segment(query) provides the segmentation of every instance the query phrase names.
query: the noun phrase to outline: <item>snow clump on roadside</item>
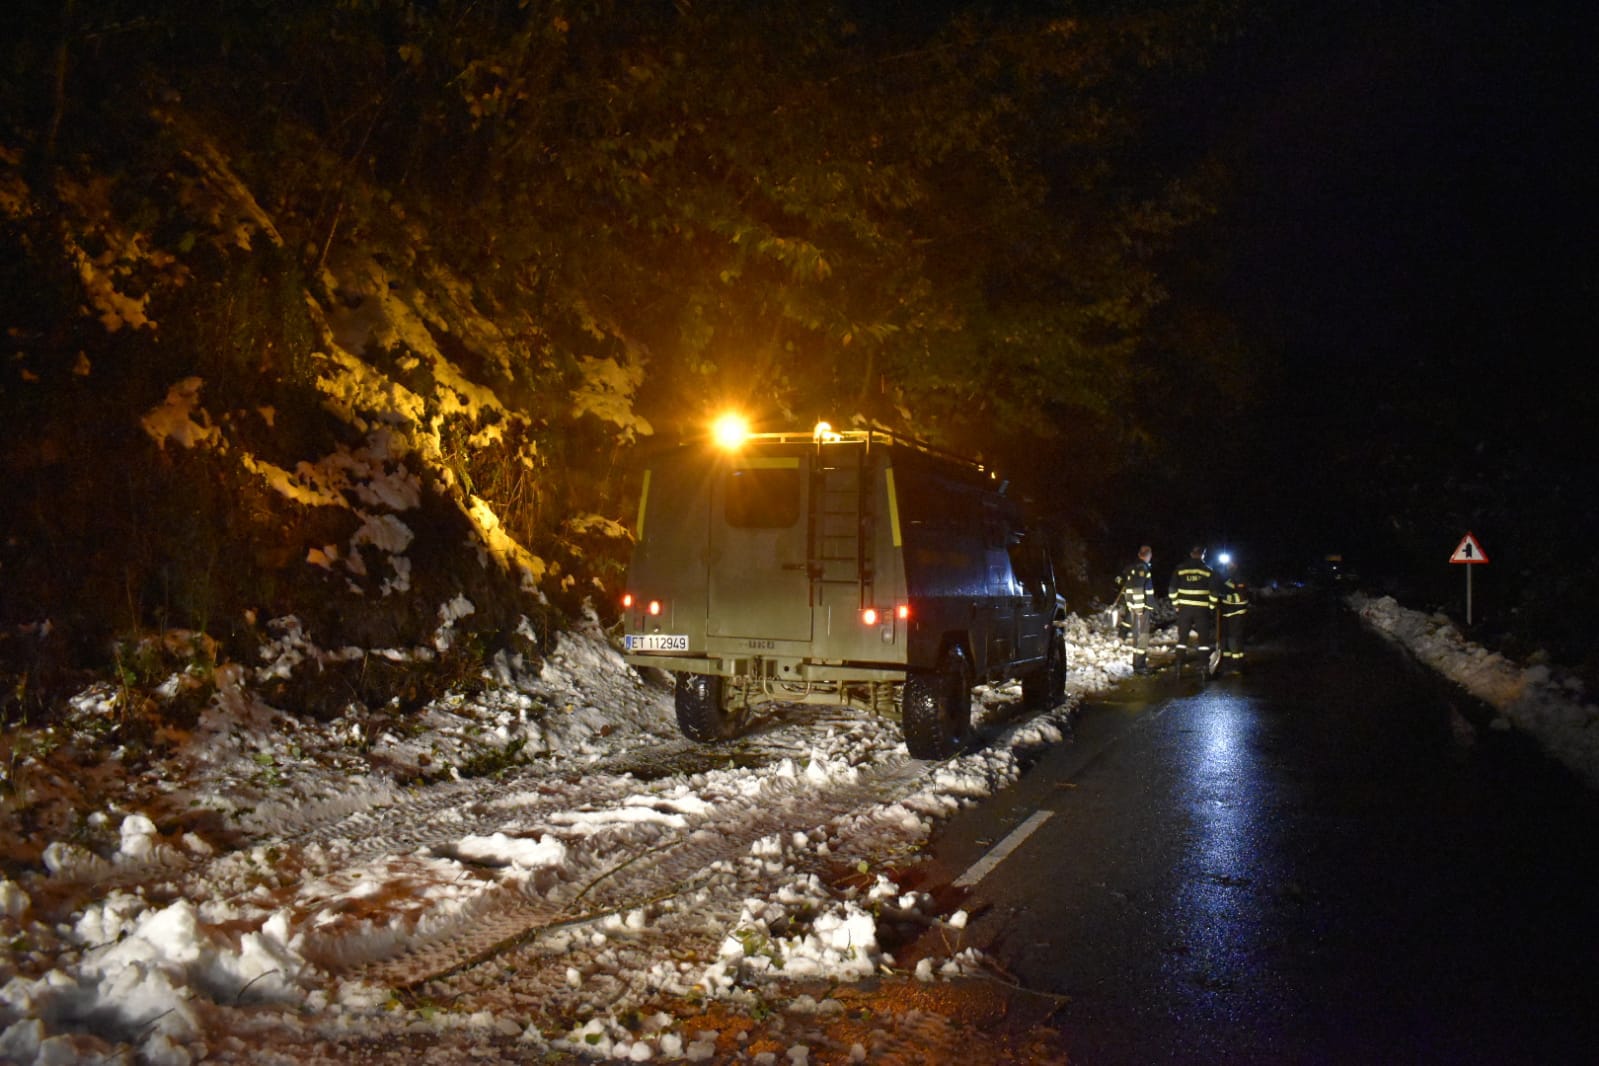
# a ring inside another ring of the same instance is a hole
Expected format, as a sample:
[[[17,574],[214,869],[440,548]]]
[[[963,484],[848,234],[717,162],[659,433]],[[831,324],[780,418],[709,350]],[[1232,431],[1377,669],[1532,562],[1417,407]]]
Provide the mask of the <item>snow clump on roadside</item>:
[[[1524,666],[1466,640],[1448,616],[1403,608],[1391,597],[1370,598],[1357,593],[1348,598],[1351,606],[1367,625],[1401,646],[1422,663],[1456,683],[1497,712],[1496,728],[1516,728],[1535,738],[1550,755],[1580,775],[1591,787],[1599,788],[1599,710],[1579,677],[1541,663]]]

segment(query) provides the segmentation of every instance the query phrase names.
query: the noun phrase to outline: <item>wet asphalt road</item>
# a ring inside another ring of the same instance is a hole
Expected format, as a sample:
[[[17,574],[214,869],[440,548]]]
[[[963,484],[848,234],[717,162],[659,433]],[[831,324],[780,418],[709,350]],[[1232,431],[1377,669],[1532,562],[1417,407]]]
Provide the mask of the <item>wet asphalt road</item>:
[[[1515,735],[1488,729],[1484,711],[1410,663],[1329,603],[1312,601],[1259,610],[1249,675],[1209,683],[1141,678],[1081,712],[1071,742],[1049,751],[1013,790],[953,820],[934,846],[933,867],[951,880],[1036,812],[1050,812],[1042,827],[954,902],[973,913],[963,941],[985,948],[1048,1014],[1072,1063],[1595,1063],[1599,1055],[1599,800]]]

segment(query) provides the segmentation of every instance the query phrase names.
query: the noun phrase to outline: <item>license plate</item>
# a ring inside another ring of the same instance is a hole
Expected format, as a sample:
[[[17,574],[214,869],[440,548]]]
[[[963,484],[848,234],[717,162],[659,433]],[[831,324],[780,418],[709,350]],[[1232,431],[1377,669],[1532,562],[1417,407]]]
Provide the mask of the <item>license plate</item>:
[[[625,638],[625,649],[630,652],[652,652],[656,651],[685,652],[689,650],[688,636],[683,634],[627,634]]]

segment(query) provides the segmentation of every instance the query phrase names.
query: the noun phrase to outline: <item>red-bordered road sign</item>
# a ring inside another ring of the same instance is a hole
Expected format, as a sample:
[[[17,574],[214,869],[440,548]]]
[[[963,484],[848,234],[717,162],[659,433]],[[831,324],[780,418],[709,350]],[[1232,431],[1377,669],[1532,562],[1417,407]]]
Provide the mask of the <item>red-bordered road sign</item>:
[[[1450,557],[1449,562],[1456,564],[1488,564],[1489,559],[1472,533],[1468,531]]]

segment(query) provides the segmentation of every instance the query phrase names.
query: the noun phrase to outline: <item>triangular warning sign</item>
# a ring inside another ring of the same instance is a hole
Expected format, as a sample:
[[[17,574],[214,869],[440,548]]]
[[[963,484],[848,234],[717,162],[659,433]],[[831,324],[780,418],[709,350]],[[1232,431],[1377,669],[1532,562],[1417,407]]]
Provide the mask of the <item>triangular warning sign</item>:
[[[1462,564],[1485,564],[1490,561],[1472,533],[1467,532],[1449,559],[1449,563]]]

